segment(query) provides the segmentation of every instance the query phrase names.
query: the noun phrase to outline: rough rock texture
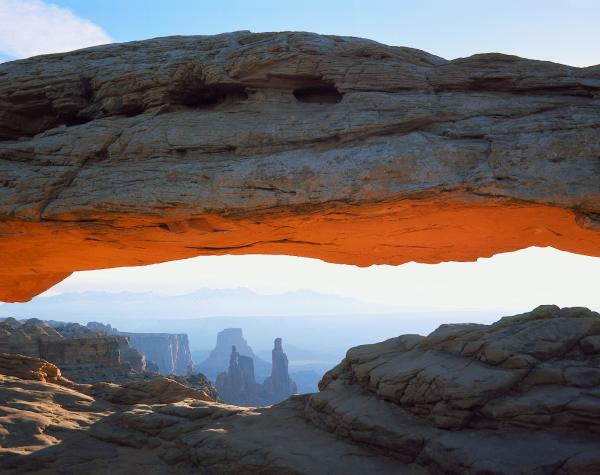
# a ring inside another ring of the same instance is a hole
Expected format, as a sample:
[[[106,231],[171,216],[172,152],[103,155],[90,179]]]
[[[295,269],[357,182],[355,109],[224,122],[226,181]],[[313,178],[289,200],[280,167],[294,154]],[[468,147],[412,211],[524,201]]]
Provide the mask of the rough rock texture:
[[[128,405],[116,405],[100,398],[101,391],[89,395],[58,385],[0,375],[0,436],[2,440],[0,468],[4,473],[127,474],[133,465],[140,473],[181,474],[208,474],[315,475],[414,474],[575,475],[600,473],[600,314],[585,309],[544,306],[525,314],[505,318],[492,325],[444,325],[427,337],[406,335],[376,344],[352,348],[343,362],[324,377],[318,394],[292,397],[281,404],[262,409],[234,407],[192,398],[166,403],[144,402],[153,396],[144,390],[137,399],[113,399]]]
[[[207,254],[292,254],[354,264],[461,261],[531,246],[550,246],[577,253],[600,256],[600,140],[600,67],[578,68],[498,54],[485,54],[449,61],[414,49],[386,46],[364,39],[300,33],[235,33],[213,36],[173,37],[96,47],[70,53],[44,56],[0,64],[0,299],[7,301],[27,300],[77,270],[146,264]]]
[[[308,420],[345,438],[377,447],[403,461],[417,463],[434,473],[555,474],[600,473],[600,346],[596,345],[600,335],[600,315],[585,308],[559,308],[555,306],[542,306],[529,313],[504,318],[492,325],[443,325],[427,337],[405,335],[380,343],[352,348],[342,363],[325,375],[320,384],[320,392],[309,399],[305,413]]]
[[[86,327],[75,323],[55,322],[47,322],[34,318],[22,321],[11,318],[0,321],[0,352],[24,355],[46,360],[60,367],[67,377],[79,383],[90,383],[100,381],[125,381],[145,376],[146,367],[144,355],[130,347],[126,337],[109,335],[93,331]]]
[[[74,386],[69,380],[63,377],[60,370],[57,366],[42,359],[28,356],[5,353],[0,353],[0,374],[7,375],[26,380],[32,380],[51,383],[69,387]]]
[[[254,376],[259,381],[263,381],[271,372],[271,365],[257,356],[244,338],[243,333],[241,328],[228,328],[221,331],[217,334],[217,342],[215,347],[210,353],[207,359],[196,365],[196,369],[214,381],[216,381],[218,375],[229,368],[231,361],[232,346],[235,347],[240,356],[252,358],[253,362],[253,370]]]
[[[119,335],[127,337],[131,346],[144,354],[146,358],[156,364],[160,373],[164,375],[186,375],[192,373],[192,361],[187,334],[149,333],[138,333],[118,332]]]
[[[303,417],[304,400],[291,400],[268,409],[249,409],[175,396],[180,402],[161,404],[129,404],[130,400],[119,400],[126,405],[111,403],[95,395],[37,381],[28,381],[0,374],[0,470],[4,474],[51,474],[128,475],[134,466],[136,472],[163,475],[195,474],[328,475],[334,465],[337,474],[362,475],[369,473],[387,475],[417,474],[413,470],[388,457],[375,455],[371,450],[347,442],[307,424]]]
[[[165,377],[160,377],[145,381],[133,381],[119,385],[114,383],[100,382],[92,385],[90,392],[96,397],[117,404],[125,405],[138,404],[162,404],[176,402],[189,398],[205,401],[215,401],[213,395],[215,391],[207,391],[198,388],[194,388],[173,379]]]
[[[254,372],[254,362],[251,357],[240,355],[235,345],[232,347],[229,365],[227,371],[219,374],[216,379],[215,386],[220,399],[226,403],[241,406],[267,406],[281,402],[297,392],[297,384],[289,377],[287,356],[283,351],[281,338],[276,338],[272,352],[272,368],[271,375],[261,384],[256,383]]]

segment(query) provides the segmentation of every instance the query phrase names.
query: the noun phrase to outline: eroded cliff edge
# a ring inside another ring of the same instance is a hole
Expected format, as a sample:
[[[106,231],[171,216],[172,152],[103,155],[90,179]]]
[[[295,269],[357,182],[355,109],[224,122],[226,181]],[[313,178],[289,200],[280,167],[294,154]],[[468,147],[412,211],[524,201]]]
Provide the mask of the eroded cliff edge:
[[[165,474],[256,474],[325,475],[337,472],[350,475],[377,474],[513,474],[567,475],[594,474],[600,472],[600,315],[585,308],[542,306],[531,312],[502,319],[492,325],[444,325],[428,336],[404,335],[383,342],[349,349],[346,358],[323,378],[318,394],[298,396],[268,408],[243,408],[216,403],[205,395],[167,378],[123,386],[102,384],[89,387],[62,381],[56,367],[41,360],[11,355],[0,355],[0,469],[7,473],[125,473],[135,464],[142,471],[158,471]]]
[[[381,45],[369,40],[302,33],[235,33],[213,36],[173,37],[91,48],[70,53],[44,56],[0,64],[0,300],[27,300],[77,270],[145,264],[206,254],[264,253],[297,255],[359,265],[466,260],[535,245],[600,256],[600,139],[600,67],[577,68],[497,54],[486,54],[450,61],[414,49]]]

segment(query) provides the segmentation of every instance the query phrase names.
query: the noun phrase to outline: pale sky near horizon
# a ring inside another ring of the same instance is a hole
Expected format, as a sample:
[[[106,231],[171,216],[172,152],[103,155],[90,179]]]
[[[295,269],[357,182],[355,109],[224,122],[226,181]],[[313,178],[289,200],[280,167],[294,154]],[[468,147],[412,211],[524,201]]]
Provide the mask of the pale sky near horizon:
[[[268,0],[238,1],[58,0],[53,2],[38,0],[0,0],[0,62],[45,53],[65,51],[93,45],[177,34],[212,34],[237,30],[266,31],[293,30],[366,37],[388,44],[415,47],[449,59],[493,51],[581,66],[600,64],[600,0],[515,0],[493,1],[457,0],[355,1],[345,0],[286,2]],[[588,306],[600,310],[600,259],[564,253],[551,249],[528,249],[470,263],[448,263],[436,265],[375,266],[365,269],[285,256],[242,256],[206,257],[152,266],[78,273],[52,289],[50,293],[91,290],[124,290],[180,293],[200,287],[220,288],[241,286],[264,292],[284,291],[303,288],[351,296],[367,301],[419,307],[447,309],[519,307],[550,303]]]

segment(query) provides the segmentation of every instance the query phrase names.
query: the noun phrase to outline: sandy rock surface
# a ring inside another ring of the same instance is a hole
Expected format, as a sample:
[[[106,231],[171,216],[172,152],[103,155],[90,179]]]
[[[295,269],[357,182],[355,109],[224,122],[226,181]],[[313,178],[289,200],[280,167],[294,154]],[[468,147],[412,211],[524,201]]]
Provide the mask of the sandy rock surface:
[[[153,474],[357,474],[514,474],[567,475],[594,474],[600,472],[600,381],[598,374],[600,351],[594,344],[600,334],[600,314],[581,308],[542,306],[529,313],[501,319],[493,325],[444,325],[427,337],[407,335],[349,350],[346,358],[323,378],[318,394],[295,396],[277,405],[258,409],[224,405],[191,395],[188,390],[177,392],[173,381],[144,385],[133,382],[130,386],[104,385],[105,394],[93,386],[80,385],[72,389],[20,374],[26,379],[1,374],[0,407],[1,469],[8,473],[131,473],[131,467]]]

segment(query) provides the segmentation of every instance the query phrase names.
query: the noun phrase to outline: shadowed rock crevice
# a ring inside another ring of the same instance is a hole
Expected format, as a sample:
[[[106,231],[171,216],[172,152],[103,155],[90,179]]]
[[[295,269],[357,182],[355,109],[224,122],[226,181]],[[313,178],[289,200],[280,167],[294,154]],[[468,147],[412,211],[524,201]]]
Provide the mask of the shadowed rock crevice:
[[[316,80],[314,84],[307,84],[297,88],[293,92],[295,98],[301,102],[327,104],[335,104],[341,102],[343,96],[334,85],[321,80]]]

